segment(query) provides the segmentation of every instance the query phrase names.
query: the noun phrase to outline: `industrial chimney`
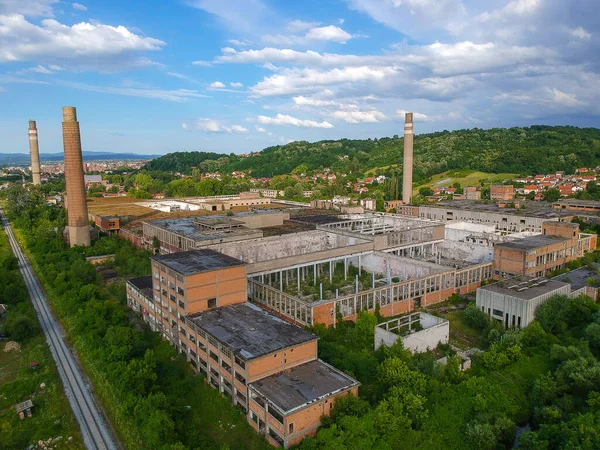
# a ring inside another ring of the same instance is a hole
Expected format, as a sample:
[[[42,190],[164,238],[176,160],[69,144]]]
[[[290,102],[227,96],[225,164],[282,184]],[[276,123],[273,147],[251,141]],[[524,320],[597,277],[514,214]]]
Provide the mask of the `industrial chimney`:
[[[33,182],[34,185],[41,185],[40,168],[39,152],[38,141],[38,135],[36,125],[36,121],[30,119],[29,124],[29,132],[28,130],[30,149],[31,167]]]
[[[412,197],[413,164],[413,113],[405,113],[404,136],[404,146],[403,169],[403,191],[402,200],[404,204],[410,204]]]
[[[88,214],[86,200],[86,195],[82,162],[82,153],[79,124],[77,120],[76,107],[63,107],[63,119],[62,126],[63,134],[66,187],[68,206],[68,228],[70,247],[78,245],[90,246],[90,237],[88,221]]]

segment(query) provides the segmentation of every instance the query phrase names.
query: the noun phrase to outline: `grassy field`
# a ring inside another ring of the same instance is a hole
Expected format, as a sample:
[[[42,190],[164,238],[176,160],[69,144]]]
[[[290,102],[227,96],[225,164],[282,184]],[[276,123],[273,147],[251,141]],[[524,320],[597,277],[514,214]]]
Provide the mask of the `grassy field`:
[[[455,183],[459,183],[462,187],[469,186],[480,186],[482,182],[487,185],[487,184],[512,180],[520,174],[510,173],[502,173],[496,174],[477,171],[463,170],[465,171],[451,171],[438,174],[432,177],[430,181],[424,184],[414,187],[413,192],[414,195],[418,194],[419,189],[423,187],[429,187],[433,188],[438,187],[450,186]]]
[[[16,379],[17,373],[20,365],[21,357],[19,353],[14,351],[8,352],[4,352],[5,343],[0,343],[0,387],[9,383],[10,383]]]

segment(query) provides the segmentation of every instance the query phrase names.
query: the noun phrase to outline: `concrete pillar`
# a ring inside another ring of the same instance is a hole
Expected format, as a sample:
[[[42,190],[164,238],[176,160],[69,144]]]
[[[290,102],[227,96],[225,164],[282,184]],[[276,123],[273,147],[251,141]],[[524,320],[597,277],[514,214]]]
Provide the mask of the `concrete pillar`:
[[[317,283],[317,264],[315,264],[313,265],[314,281],[314,285],[318,284]]]
[[[357,294],[359,291],[359,282],[358,275],[356,275],[355,280],[355,293]]]
[[[323,300],[323,285],[324,284],[320,283],[320,300]]]
[[[347,258],[344,258],[344,278],[346,281],[347,277],[347,268],[348,270]]]
[[[301,291],[301,286],[300,269],[298,266],[297,271],[297,290],[299,294]]]
[[[375,287],[375,274],[373,271],[372,276],[372,289],[376,288]]]
[[[361,264],[361,255],[358,255],[358,265],[359,275],[363,274],[362,273]]]
[[[281,291],[283,291],[283,282],[282,271],[280,271],[279,274],[280,290]]]
[[[329,278],[331,284],[332,281],[332,274],[333,276],[332,264],[333,264],[330,260],[329,265]]]
[[[41,185],[40,167],[38,139],[38,132],[36,126],[36,121],[32,120],[29,123],[29,132],[28,130],[29,138],[31,165],[32,176],[34,185]]]
[[[77,245],[90,246],[90,237],[88,221],[88,213],[86,201],[86,195],[83,171],[82,151],[79,125],[77,118],[75,107],[63,107],[63,120],[62,124],[64,151],[65,172],[66,186],[68,205],[68,222],[70,246],[72,247]]]
[[[404,138],[403,172],[403,192],[402,199],[404,204],[410,204],[412,197],[413,166],[413,135],[414,131],[413,124],[413,113],[405,113]]]

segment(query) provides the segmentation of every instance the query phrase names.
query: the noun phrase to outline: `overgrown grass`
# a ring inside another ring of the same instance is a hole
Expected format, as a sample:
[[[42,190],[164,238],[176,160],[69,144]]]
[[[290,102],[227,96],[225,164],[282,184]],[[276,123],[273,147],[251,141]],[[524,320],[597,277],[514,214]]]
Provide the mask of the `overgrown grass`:
[[[85,449],[78,426],[64,392],[61,380],[41,328],[38,327],[33,335],[19,341],[21,347],[19,351],[4,352],[5,342],[0,345],[0,449],[22,449],[41,440],[47,441],[62,436],[60,440],[52,443],[51,447],[57,449]],[[18,269],[6,270],[7,262],[12,257],[6,236],[3,229],[0,233],[0,266],[2,266],[2,276],[21,285],[21,298],[1,298],[5,294],[0,293],[0,303],[8,303],[8,315],[18,307],[19,314],[25,314],[37,322],[37,316],[30,301],[26,296],[23,281]],[[20,420],[13,405],[29,399],[33,401],[32,417]],[[38,369],[31,369],[29,364],[34,361],[39,364]]]

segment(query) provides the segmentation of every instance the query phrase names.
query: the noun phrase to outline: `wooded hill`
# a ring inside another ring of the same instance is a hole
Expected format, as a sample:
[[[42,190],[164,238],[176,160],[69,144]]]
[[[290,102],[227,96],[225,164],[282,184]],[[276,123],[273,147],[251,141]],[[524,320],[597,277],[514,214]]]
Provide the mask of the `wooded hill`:
[[[564,170],[571,174],[578,167],[594,167],[600,163],[600,129],[565,126],[532,126],[524,128],[496,128],[485,130],[477,128],[416,135],[415,140],[415,181],[452,169],[470,169],[493,173],[508,172],[525,174],[548,173],[558,170]],[[376,168],[385,168],[391,165],[402,166],[403,138],[395,136],[390,138],[359,140],[342,139],[335,141],[321,141],[313,143],[298,141],[285,145],[266,148],[256,155],[242,158],[234,154],[226,155],[201,152],[179,152],[169,154],[151,161],[144,167],[149,170],[174,171],[191,173],[193,167],[199,167],[204,171],[212,172],[251,171],[252,177],[271,177],[275,175],[312,171],[328,167],[335,171],[348,173]]]

